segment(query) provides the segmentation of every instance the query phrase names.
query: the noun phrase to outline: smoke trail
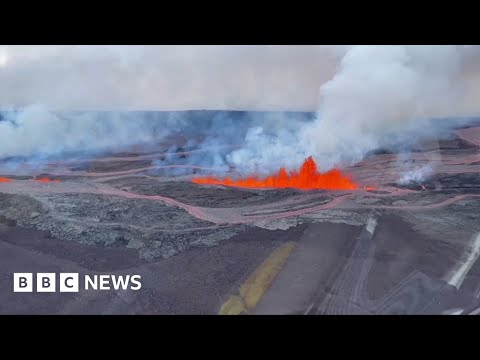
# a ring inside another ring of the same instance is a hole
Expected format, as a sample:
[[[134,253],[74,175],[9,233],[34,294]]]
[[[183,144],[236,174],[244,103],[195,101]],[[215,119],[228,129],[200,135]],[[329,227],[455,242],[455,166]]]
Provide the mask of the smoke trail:
[[[467,64],[472,64],[472,57],[478,58],[478,49],[465,46],[345,46],[329,48],[341,57],[338,70],[332,79],[321,86],[319,111],[315,120],[307,124],[300,125],[293,131],[278,130],[272,134],[267,134],[263,128],[251,128],[245,138],[245,147],[230,154],[227,159],[239,168],[251,171],[258,167],[272,169],[282,165],[294,168],[305,156],[314,155],[323,171],[338,164],[351,163],[362,159],[368,152],[380,147],[406,142],[413,143],[425,136],[440,135],[443,123],[425,120],[437,117],[455,115],[463,110],[460,105],[465,106],[461,101],[463,93],[462,71]]]
[[[203,167],[211,171],[220,172],[227,172],[232,165],[228,158],[233,149],[242,149],[245,145],[244,139],[251,139],[251,134],[257,129],[266,129],[264,133],[278,134],[278,129],[282,133],[289,134],[293,132],[298,124],[305,124],[312,120],[314,113],[286,112],[258,112],[221,111],[217,112],[207,112],[201,117],[188,113],[184,114],[183,118],[186,124],[181,133],[190,139],[184,147],[173,146],[168,151],[169,155],[160,160],[153,160],[152,165],[156,166],[179,165],[190,165],[198,167]],[[195,173],[198,169],[193,171],[189,168],[179,168],[168,173],[182,175]],[[186,150],[193,150],[185,157],[180,157],[176,154]],[[265,172],[265,169],[259,168],[255,170],[259,173]],[[266,149],[265,154],[270,150]]]
[[[417,167],[409,171],[402,176],[397,182],[401,185],[407,185],[411,183],[419,183],[425,181],[425,179],[433,173],[433,169],[431,165],[427,164],[420,167]]]
[[[279,126],[286,131],[290,132],[294,130],[293,124],[306,123],[311,120],[313,113],[257,112],[226,111],[128,112],[117,111],[101,112],[54,112],[41,105],[31,105],[20,110],[0,113],[0,150],[1,168],[12,172],[22,167],[39,168],[50,159],[81,158],[112,152],[125,151],[134,146],[137,151],[155,152],[166,151],[166,155],[152,162],[152,166],[189,165],[227,171],[230,165],[226,159],[227,155],[234,149],[243,146],[243,140],[250,128],[262,126],[268,129],[274,129]],[[187,167],[169,170],[169,174],[190,174],[192,169]],[[183,152],[188,152],[188,156],[181,156]]]
[[[39,105],[31,105],[17,112],[3,112],[0,124],[0,158],[13,157],[24,157],[40,159],[72,152],[80,152],[84,155],[89,153],[117,149],[131,145],[154,143],[182,125],[181,120],[167,114],[159,121],[155,121],[149,114],[127,113],[101,113],[97,112],[79,113],[54,113]]]

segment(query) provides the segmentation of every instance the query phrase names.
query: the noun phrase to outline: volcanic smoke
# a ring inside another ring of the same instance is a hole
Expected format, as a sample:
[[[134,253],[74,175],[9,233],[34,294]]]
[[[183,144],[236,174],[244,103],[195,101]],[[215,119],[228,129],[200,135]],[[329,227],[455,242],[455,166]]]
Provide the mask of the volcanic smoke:
[[[285,168],[281,168],[277,174],[262,179],[254,176],[236,180],[234,181],[229,178],[219,179],[210,176],[201,178],[197,177],[192,179],[193,183],[201,184],[222,185],[234,187],[253,188],[295,188],[305,190],[321,189],[324,190],[352,190],[360,188],[350,177],[344,174],[338,169],[333,169],[322,174],[318,171],[316,163],[312,157],[308,157],[303,163],[299,171],[292,171],[289,175]]]

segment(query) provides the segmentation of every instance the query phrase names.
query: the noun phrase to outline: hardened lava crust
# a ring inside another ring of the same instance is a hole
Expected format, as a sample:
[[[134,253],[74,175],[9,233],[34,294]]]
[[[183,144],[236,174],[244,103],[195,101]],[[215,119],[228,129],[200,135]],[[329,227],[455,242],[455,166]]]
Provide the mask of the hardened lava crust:
[[[282,246],[291,246],[281,271],[263,290],[264,296],[249,307],[245,296],[243,312],[257,314],[352,314],[476,313],[480,305],[480,266],[477,260],[480,250],[480,127],[458,129],[451,139],[438,142],[433,149],[430,142],[406,155],[379,150],[358,163],[341,169],[359,185],[353,190],[316,190],[246,188],[193,183],[193,177],[212,175],[213,170],[193,165],[189,160],[193,149],[179,148],[171,154],[161,146],[149,152],[127,152],[87,158],[50,161],[39,170],[26,164],[11,171],[1,169],[0,180],[0,272],[26,271],[22,265],[31,264],[46,270],[51,268],[81,272],[89,271],[140,272],[146,285],[137,295],[116,293],[86,294],[75,300],[72,296],[52,294],[52,305],[42,305],[33,298],[23,304],[15,303],[11,294],[0,295],[0,313],[148,313],[163,314],[218,313],[243,284]],[[236,177],[235,169],[230,169],[227,176]]]

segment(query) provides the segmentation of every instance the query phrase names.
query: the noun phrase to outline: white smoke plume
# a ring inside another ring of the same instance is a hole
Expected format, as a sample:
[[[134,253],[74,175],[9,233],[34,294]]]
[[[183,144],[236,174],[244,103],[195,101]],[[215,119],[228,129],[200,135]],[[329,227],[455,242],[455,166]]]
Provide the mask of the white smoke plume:
[[[420,183],[424,181],[433,173],[433,169],[431,165],[428,164],[423,166],[415,168],[409,171],[402,175],[398,182],[401,185],[407,185],[413,183]]]
[[[320,102],[317,116],[314,121],[299,127],[294,132],[284,133],[280,128],[273,134],[266,134],[263,128],[252,129],[245,138],[246,146],[230,155],[229,160],[239,167],[251,170],[260,167],[278,166],[279,162],[288,167],[296,167],[301,160],[310,155],[316,157],[322,169],[360,160],[370,151],[395,142],[409,141],[427,134],[433,136],[442,129],[442,124],[425,121],[434,118],[458,115],[470,111],[469,115],[479,114],[480,106],[465,102],[466,84],[464,80],[465,70],[468,65],[472,71],[473,59],[478,59],[478,47],[452,46],[349,46],[329,48],[341,58],[338,69],[333,78],[320,86]]]
[[[131,145],[152,144],[165,136],[178,127],[180,120],[172,116],[166,116],[159,122],[139,113],[91,113],[77,113],[61,114],[52,112],[40,105],[30,105],[17,112],[4,112],[0,124],[0,158],[17,157],[34,157],[39,159],[43,157],[54,156],[70,152],[89,152],[113,150]]]

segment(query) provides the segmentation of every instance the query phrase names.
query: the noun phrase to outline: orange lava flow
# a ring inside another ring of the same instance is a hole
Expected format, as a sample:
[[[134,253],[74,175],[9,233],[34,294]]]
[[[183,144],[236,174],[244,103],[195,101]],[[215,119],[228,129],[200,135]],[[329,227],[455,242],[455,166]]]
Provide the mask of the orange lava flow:
[[[39,178],[34,180],[37,182],[46,183],[50,183],[55,182],[53,183],[58,183],[61,181],[59,180],[54,180],[47,178]]]
[[[299,171],[292,171],[289,175],[285,168],[281,168],[276,174],[262,179],[255,176],[249,177],[243,179],[233,180],[229,178],[220,179],[212,177],[197,177],[192,179],[193,183],[202,184],[223,185],[227,186],[249,188],[295,188],[305,190],[319,189],[328,190],[352,190],[360,188],[350,177],[344,174],[338,169],[334,169],[324,173],[320,173],[317,168],[317,165],[312,157],[308,157],[303,163]]]
[[[12,181],[11,179],[3,177],[0,177],[0,183],[8,183]]]

